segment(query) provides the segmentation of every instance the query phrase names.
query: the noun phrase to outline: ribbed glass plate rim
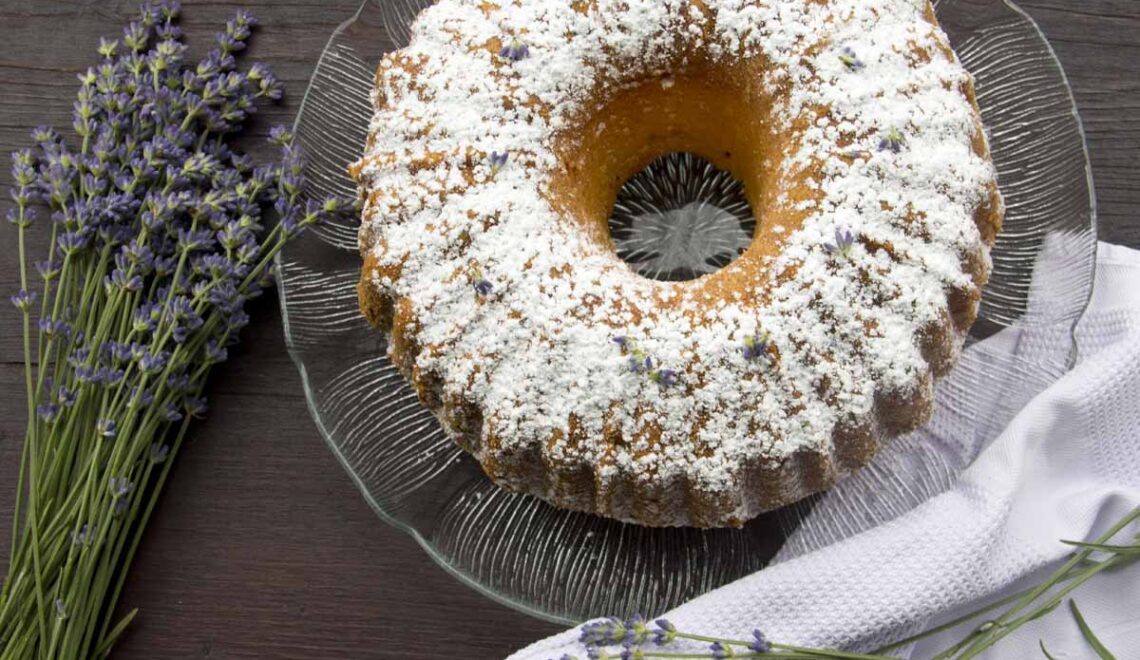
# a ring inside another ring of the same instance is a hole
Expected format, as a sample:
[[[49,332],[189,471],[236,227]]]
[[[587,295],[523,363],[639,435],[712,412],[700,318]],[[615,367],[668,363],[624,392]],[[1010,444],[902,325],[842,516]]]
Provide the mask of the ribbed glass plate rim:
[[[392,515],[377,499],[338,445],[333,432],[326,426],[322,410],[318,406],[309,370],[305,363],[304,350],[296,345],[288,311],[289,293],[285,285],[280,287],[279,300],[282,314],[286,347],[299,372],[306,397],[306,406],[322,437],[370,506],[382,520],[412,537],[425,551],[430,558],[464,584],[496,602],[534,617],[556,623],[571,625],[578,622],[574,619],[547,611],[504,594],[481,581],[456,564],[412,524]],[[1084,124],[1081,119],[1069,79],[1054,49],[1035,19],[1011,0],[999,0],[1001,4],[1017,14],[1036,35],[1060,77],[1080,140],[1080,147],[1088,190],[1089,232],[1095,244],[1097,228],[1097,201]],[[335,43],[340,35],[357,21],[369,6],[386,0],[365,0],[355,14],[339,26],[330,37],[326,50]],[[1069,335],[1073,336],[1092,294],[1091,285],[1081,311],[1072,319]],[[297,113],[296,128],[299,124],[309,103],[311,89],[306,89]],[[284,267],[286,253],[282,252],[275,260],[279,271]],[[1096,268],[1095,249],[1090,257],[1092,273]],[[936,8],[956,0],[934,0]],[[1076,359],[1075,349],[1069,360],[1072,364]],[[327,52],[322,52],[321,61],[327,56]],[[402,0],[392,0],[394,4],[400,4]]]

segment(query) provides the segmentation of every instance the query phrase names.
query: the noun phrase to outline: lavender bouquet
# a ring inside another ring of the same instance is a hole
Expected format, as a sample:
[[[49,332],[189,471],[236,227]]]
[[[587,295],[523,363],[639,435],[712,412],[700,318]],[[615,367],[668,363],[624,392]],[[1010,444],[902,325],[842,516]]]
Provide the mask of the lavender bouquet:
[[[341,200],[303,201],[303,157],[285,129],[274,129],[271,139],[280,149],[279,160],[260,166],[228,145],[260,103],[281,98],[282,86],[262,63],[240,71],[234,56],[244,49],[256,19],[239,11],[218,35],[215,47],[199,63],[186,62],[176,2],[145,5],[120,38],[99,43],[100,62],[81,75],[70,141],[48,127],[33,131],[34,147],[13,154],[13,204],[6,217],[16,227],[21,289],[10,300],[22,315],[28,422],[20,468],[9,568],[0,596],[0,658],[103,658],[138,611],[114,621],[118,597],[145,525],[192,420],[207,412],[202,388],[213,366],[222,362],[249,320],[244,305],[269,286],[273,256],[292,238],[331,215],[352,212],[352,203]],[[51,239],[44,259],[31,262],[26,239],[39,211],[47,211]],[[278,220],[266,230],[269,213]]]

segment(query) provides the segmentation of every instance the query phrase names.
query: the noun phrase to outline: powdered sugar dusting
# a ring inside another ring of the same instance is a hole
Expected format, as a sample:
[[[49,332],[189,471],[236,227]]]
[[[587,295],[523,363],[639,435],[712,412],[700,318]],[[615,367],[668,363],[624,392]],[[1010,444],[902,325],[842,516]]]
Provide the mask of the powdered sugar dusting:
[[[698,488],[717,493],[738,490],[741,464],[758,460],[780,461],[802,450],[829,452],[835,428],[871,415],[877,392],[907,392],[927,382],[930,370],[920,350],[919,330],[946,316],[948,290],[974,287],[962,261],[985,247],[973,217],[994,179],[993,167],[973,149],[978,116],[960,89],[970,77],[943,47],[945,37],[924,18],[925,0],[703,0],[614,0],[535,2],[496,0],[442,0],[419,16],[410,46],[387,59],[378,80],[370,145],[358,168],[361,189],[369,194],[361,229],[366,245],[383,269],[371,285],[413,306],[420,352],[415,368],[437,377],[447,397],[478,406],[500,453],[538,446],[550,462],[593,465],[601,481],[632,475],[661,484],[680,476]],[[779,228],[783,249],[770,263],[763,304],[697,298],[698,282],[669,283],[644,280],[555,211],[548,199],[552,172],[559,165],[553,138],[594,102],[597,91],[659,76],[669,88],[675,68],[690,52],[717,61],[762,57],[770,63],[764,87],[784,90],[774,116],[781,131],[798,130],[797,150],[779,167],[786,182],[809,170],[823,172],[808,183],[820,193],[802,204],[808,215],[800,228]],[[859,237],[847,250],[828,250],[840,227]],[[770,351],[758,357],[744,351],[748,337],[768,337]],[[571,417],[583,432],[581,443],[547,442],[554,434],[568,435]],[[603,441],[605,429],[620,431],[623,443]],[[676,384],[658,376],[666,369],[676,373]],[[473,271],[490,288],[476,291]],[[491,154],[508,154],[505,164],[492,161]],[[631,369],[632,344],[641,365]]]

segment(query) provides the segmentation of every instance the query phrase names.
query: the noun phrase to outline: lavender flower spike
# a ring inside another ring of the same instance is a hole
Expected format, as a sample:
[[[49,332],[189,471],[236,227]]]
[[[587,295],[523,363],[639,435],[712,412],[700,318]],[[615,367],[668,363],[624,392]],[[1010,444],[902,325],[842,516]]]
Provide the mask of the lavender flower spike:
[[[837,228],[835,231],[835,243],[825,243],[823,247],[828,254],[849,257],[855,242],[855,237],[849,229],[843,229]]]
[[[513,62],[517,62],[529,57],[529,47],[516,37],[513,37],[500,51],[500,56]]]

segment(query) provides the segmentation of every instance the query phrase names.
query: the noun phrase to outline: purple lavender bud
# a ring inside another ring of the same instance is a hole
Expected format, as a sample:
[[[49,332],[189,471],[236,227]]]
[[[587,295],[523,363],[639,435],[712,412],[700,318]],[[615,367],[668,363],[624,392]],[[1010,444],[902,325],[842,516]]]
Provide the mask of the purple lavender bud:
[[[177,40],[183,38],[183,32],[180,27],[172,23],[165,23],[156,27],[156,35],[159,39],[168,40]]]
[[[121,253],[130,263],[138,265],[148,270],[153,264],[154,258],[153,252],[148,245],[139,243],[138,238],[131,241],[121,249]]]
[[[49,282],[59,276],[59,270],[63,268],[63,264],[57,261],[53,261],[49,259],[35,262],[35,269],[40,275],[44,282]]]
[[[227,330],[232,333],[237,331],[249,324],[250,320],[249,315],[243,310],[237,310],[227,316],[225,320],[227,325]]]
[[[754,641],[749,645],[749,649],[757,653],[768,653],[771,649],[770,643],[759,629],[754,629],[753,632]]]
[[[661,618],[654,622],[657,627],[653,632],[653,643],[659,646],[670,644],[677,638],[677,629],[669,620]]]
[[[190,376],[184,372],[169,374],[166,381],[168,389],[176,393],[185,393],[190,391],[192,387]]]
[[[139,365],[140,369],[145,374],[152,375],[164,370],[169,359],[169,354],[161,351],[157,353],[149,353],[141,358]]]
[[[293,143],[293,134],[284,126],[279,125],[273,127],[270,132],[269,140],[273,143],[284,147]]]
[[[173,402],[169,402],[163,405],[162,413],[165,420],[169,422],[176,422],[183,419],[183,415],[177,406]]]
[[[889,151],[896,154],[901,152],[905,144],[905,137],[897,129],[891,128],[880,141],[879,146],[879,151]]]
[[[509,152],[505,152],[501,153],[493,151],[489,158],[492,176],[497,175],[502,168],[505,167],[509,159]]]
[[[512,37],[510,41],[500,50],[500,56],[513,62],[518,62],[530,56],[529,47],[516,37]]]
[[[173,274],[177,261],[171,256],[167,256],[163,257],[156,257],[153,263],[155,275],[161,278]]]
[[[579,640],[582,644],[588,647],[595,647],[620,644],[626,638],[626,630],[623,622],[619,619],[613,617],[586,624],[582,628]]]
[[[718,641],[719,642],[713,642],[710,646],[710,650],[714,659],[719,660],[735,657],[735,652],[732,646],[724,644]]]
[[[8,210],[6,214],[7,221],[20,229],[25,229],[33,225],[38,216],[38,212],[34,207],[30,208],[19,208],[13,207]],[[14,197],[16,197],[17,204],[21,207],[31,201],[27,192],[21,193],[14,192]]]
[[[635,645],[644,643],[647,639],[650,632],[644,616],[639,613],[636,613],[625,622],[626,634],[625,643]]]
[[[54,423],[58,417],[61,408],[55,403],[42,403],[36,406],[36,412],[39,418],[48,424]]]
[[[112,340],[105,344],[105,349],[108,357],[116,364],[121,364],[132,360],[132,349],[131,345],[124,342],[120,342]]]
[[[44,337],[49,340],[57,338],[65,338],[69,336],[71,332],[71,325],[60,319],[51,319],[45,318],[39,320],[37,325],[39,330]]]
[[[484,298],[488,296],[492,293],[494,288],[492,283],[485,279],[481,279],[474,283],[474,290],[478,296]]]
[[[22,289],[9,298],[11,302],[20,312],[28,313],[37,298],[37,293],[34,291],[29,291]]]
[[[180,14],[180,2],[177,0],[163,0],[156,5],[156,6],[161,15],[162,19],[166,21],[171,21],[176,19]]]
[[[156,442],[151,445],[149,454],[151,462],[156,464],[163,463],[168,457],[170,450],[169,446]]]
[[[236,26],[248,28],[258,25],[259,22],[255,15],[244,9],[239,9],[232,20],[232,23]]]
[[[149,31],[145,29],[144,25],[138,22],[132,22],[123,30],[123,43],[128,47],[137,53],[145,50],[148,41]]]
[[[848,229],[836,228],[835,233],[835,243],[824,243],[823,247],[826,252],[831,255],[837,255],[846,257],[850,257],[855,241],[855,235]]]
[[[618,336],[612,337],[611,341],[615,344],[623,349],[627,348],[627,336]]]
[[[148,303],[136,309],[133,313],[133,322],[132,329],[136,332],[141,334],[153,331],[157,322],[152,313],[156,306],[152,303]],[[137,355],[135,359],[141,359]]]
[[[97,383],[99,375],[95,368],[86,365],[82,365],[75,368],[75,372],[74,373],[76,381],[81,384]]]
[[[219,345],[216,340],[209,340],[206,345],[205,351],[206,357],[206,361],[211,364],[221,363],[228,359],[228,352],[226,348]]]
[[[130,480],[125,477],[110,477],[108,480],[109,489],[113,497],[119,498],[127,495],[132,492],[134,485]]]
[[[207,410],[207,400],[203,397],[199,397],[189,396],[185,398],[184,405],[187,412],[191,417],[200,418],[204,416]]]
[[[849,47],[844,47],[839,56],[840,61],[851,71],[859,71],[865,68],[865,64],[857,57],[855,51]]]
[[[74,406],[77,400],[76,393],[72,390],[63,385],[60,385],[57,391],[57,399],[62,406],[69,408]]]
[[[676,385],[676,372],[671,369],[663,369],[653,372],[652,379],[664,388],[669,388]]]
[[[117,422],[112,419],[103,418],[97,421],[96,430],[97,435],[103,438],[114,438],[117,434]]]
[[[84,249],[88,247],[90,243],[90,238],[88,233],[83,230],[72,232],[67,232],[58,236],[57,243],[60,249],[67,255]]]
[[[109,295],[118,290],[133,292],[141,290],[143,284],[142,279],[139,275],[132,275],[128,276],[123,270],[115,269],[109,276],[105,276],[104,281],[105,288]]]
[[[767,332],[760,332],[762,333],[750,335],[745,338],[743,352],[745,359],[751,360],[768,355],[770,340]]]
[[[57,143],[60,139],[58,134],[51,126],[42,125],[36,127],[31,133],[32,140],[37,144],[42,146]]]
[[[98,382],[108,386],[117,384],[121,381],[125,374],[124,370],[106,367],[102,367],[97,370],[95,374],[95,378],[94,382]]]
[[[91,541],[93,541],[97,532],[97,526],[90,526],[84,523],[79,530],[73,530],[70,534],[74,545],[84,545]]]
[[[81,346],[74,349],[68,359],[68,363],[74,368],[86,363],[86,362],[90,356],[90,348],[85,346]],[[81,339],[78,335],[75,342],[79,343]]]
[[[642,363],[636,356],[630,356],[627,361],[627,365],[630,372],[637,374],[643,370]]]

